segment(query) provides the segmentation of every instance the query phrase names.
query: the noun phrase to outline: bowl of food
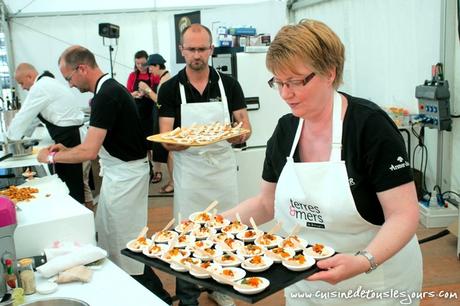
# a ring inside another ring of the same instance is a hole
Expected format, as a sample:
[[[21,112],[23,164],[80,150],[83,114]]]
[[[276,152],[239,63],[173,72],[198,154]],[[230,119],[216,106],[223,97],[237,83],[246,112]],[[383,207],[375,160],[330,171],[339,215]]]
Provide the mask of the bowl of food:
[[[214,258],[214,262],[221,265],[223,267],[238,266],[241,264],[242,260],[242,258],[241,258],[236,255],[234,255],[226,253],[219,256],[215,256]]]
[[[220,242],[216,244],[216,248],[218,248],[224,251],[236,252],[239,249],[243,247],[244,247],[244,243],[242,241],[236,240],[232,238],[227,238],[222,242]]]
[[[257,255],[246,259],[245,260],[241,265],[242,268],[250,272],[261,272],[266,270],[270,268],[270,266],[274,263],[272,259],[270,257]]]
[[[259,293],[266,289],[270,284],[270,282],[268,279],[261,277],[247,277],[237,281],[233,288],[237,291],[243,294],[247,294],[250,295]]]
[[[175,231],[181,234],[187,234],[191,231],[200,227],[200,224],[198,224],[190,220],[182,220],[174,229]]]
[[[237,254],[246,258],[258,255],[263,255],[265,251],[265,249],[264,247],[252,244],[248,244],[238,250],[237,253]]]
[[[189,219],[194,222],[200,224],[205,224],[210,221],[212,216],[211,213],[205,212],[195,212],[190,215]]]
[[[335,254],[335,250],[332,248],[328,246],[326,246],[322,244],[316,243],[309,247],[303,252],[305,256],[310,256],[317,260],[325,259],[326,258],[330,257]]]
[[[179,234],[176,232],[171,230],[167,230],[165,231],[161,231],[156,233],[152,236],[152,240],[156,243],[167,243],[178,237]]]
[[[288,248],[293,250],[296,252],[302,251],[303,247],[308,247],[308,241],[295,235],[292,235],[285,238],[280,242],[278,246],[284,248]]]
[[[283,238],[277,235],[266,233],[257,237],[254,242],[257,245],[259,245],[269,249],[278,246],[283,240]]]
[[[303,271],[308,269],[314,265],[316,261],[313,257],[309,256],[305,256],[302,254],[298,254],[291,257],[282,261],[283,266],[284,266],[290,270],[295,271]]]
[[[221,266],[215,263],[209,262],[211,261],[207,261],[200,264],[199,263],[199,267],[208,271],[216,273],[222,269]],[[208,273],[204,273],[203,269],[199,271],[192,267],[189,271],[190,274],[195,277],[200,279],[204,279],[211,278],[211,275]]]
[[[197,258],[190,257],[186,257],[179,260],[180,265],[175,262],[171,262],[170,267],[172,269],[179,272],[186,272],[190,270],[190,265],[197,265],[201,264],[201,260]]]
[[[217,229],[215,230],[220,230],[221,228],[230,224],[230,222],[227,218],[226,220],[222,215],[215,215],[210,218],[212,219],[205,223],[207,227]]]
[[[222,269],[216,273],[220,276],[232,282],[234,282],[243,278],[246,276],[246,272],[243,269],[235,267],[222,267]],[[223,283],[220,278],[214,277],[212,274],[213,279],[220,283]]]
[[[150,244],[148,247],[144,248],[144,249],[142,253],[146,256],[152,258],[160,258],[164,253],[164,252],[168,250],[168,245],[164,244]]]
[[[139,237],[139,238],[129,241],[126,246],[130,251],[138,253],[142,253],[144,249],[145,248],[149,245],[150,245],[152,241],[151,240],[146,238],[147,237]]]
[[[246,230],[248,227],[248,226],[238,221],[234,220],[229,225],[222,227],[221,231],[225,233],[227,233],[235,235],[242,231]]]
[[[193,252],[193,257],[201,259],[203,261],[208,261],[212,260],[215,256],[219,256],[222,255],[222,251],[218,249],[209,248],[206,248],[202,249],[194,249]]]
[[[161,257],[161,259],[169,263],[173,260],[177,261],[183,258],[189,257],[190,256],[190,252],[188,250],[180,249],[175,247],[171,249],[170,249],[163,253],[163,254]]]
[[[195,236],[197,240],[203,240],[209,238],[216,233],[216,230],[212,228],[203,227],[199,227],[201,228],[196,229],[191,232],[191,235]]]
[[[287,248],[276,247],[265,252],[266,256],[270,257],[275,263],[278,263],[284,260],[294,256],[295,254],[294,250]]]
[[[249,229],[237,233],[236,237],[242,241],[245,242],[252,242],[259,236],[263,234],[263,231],[259,230]]]

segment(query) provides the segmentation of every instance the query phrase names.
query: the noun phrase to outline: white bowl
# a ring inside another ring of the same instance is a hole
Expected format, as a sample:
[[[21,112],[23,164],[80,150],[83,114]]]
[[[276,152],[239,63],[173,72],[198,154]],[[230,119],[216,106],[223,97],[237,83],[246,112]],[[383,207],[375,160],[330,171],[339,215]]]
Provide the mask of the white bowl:
[[[282,240],[278,245],[279,247],[292,249],[293,250],[296,252],[300,251],[302,250],[302,246],[305,247],[307,247],[309,242],[304,239],[297,236],[289,236]],[[297,244],[295,243],[300,244],[296,247],[295,245]]]
[[[210,239],[211,240],[214,242],[223,242],[225,239],[230,238],[234,239],[235,236],[229,233],[224,233],[223,231],[222,233],[218,233],[211,236]]]
[[[232,240],[227,240],[227,239],[223,242],[218,243],[216,244],[216,248],[223,250],[221,251],[226,251],[235,252],[243,247],[244,247],[244,243],[241,241],[230,238],[228,238]]]
[[[290,270],[295,271],[303,271],[308,269],[314,265],[316,261],[315,260],[313,257],[309,256],[303,256],[305,257],[305,261],[303,264],[299,264],[295,263],[289,259],[285,260],[282,261],[283,266],[284,266]]]
[[[190,269],[189,273],[193,276],[200,279],[204,279],[211,278],[210,274],[208,273],[202,273],[197,271],[193,269]],[[220,265],[219,265],[215,263],[210,263],[210,266],[205,270],[210,270],[210,269],[215,272],[221,271],[219,270],[221,269]]]
[[[222,254],[224,255],[216,256],[213,258],[214,262],[224,267],[239,266],[242,262],[244,259],[236,255]]]
[[[261,264],[254,264],[250,262],[256,257],[251,257],[246,259],[241,265],[242,268],[248,271],[253,272],[261,272],[266,270],[269,269],[274,262],[272,259],[266,256],[260,256],[261,260]]]
[[[191,249],[197,248],[200,249],[211,248],[214,244],[214,242],[208,239],[204,240],[198,240],[191,243],[188,244],[190,245],[186,246]]]
[[[237,238],[245,242],[253,242],[258,236],[263,234],[263,231],[259,230],[249,229],[239,232],[236,236]],[[250,234],[251,232],[253,235],[246,237],[246,236]]]
[[[155,234],[151,236],[155,243],[167,243],[178,237],[179,234],[177,232],[170,230],[166,231],[164,231],[155,233]]]
[[[179,260],[179,262],[188,267],[192,264],[201,264],[201,260],[197,258],[187,257]],[[171,262],[170,267],[172,269],[179,272],[185,272],[189,271],[189,268],[186,268],[175,263],[176,262]],[[193,263],[189,262],[192,261],[193,261]]]
[[[247,288],[246,286],[243,287],[235,285],[233,287],[235,290],[243,294],[246,294],[251,295],[259,293],[266,289],[270,284],[270,282],[268,279],[261,277],[248,277],[237,281],[238,284],[242,284],[245,280],[252,278],[256,278],[261,280],[261,283],[256,287],[251,288],[248,284]]]
[[[157,252],[151,253],[153,252],[149,251],[149,247],[144,248],[143,253],[146,256],[152,258],[160,258],[163,254],[168,248],[168,245],[164,244],[156,244],[155,246],[159,247],[161,249]]]
[[[209,221],[211,220],[212,215],[211,213],[195,212],[196,213],[192,213],[189,217],[189,221],[190,220],[198,224],[204,224]]]
[[[220,230],[221,228],[230,224],[230,220],[224,218],[220,215],[215,215],[214,218],[206,223],[206,226],[212,228],[217,229],[215,230]]]
[[[246,276],[246,272],[243,269],[235,267],[222,267],[222,269],[218,272],[217,273],[222,277],[227,279],[231,281],[236,281],[241,279],[245,277]],[[231,271],[232,274],[233,272],[233,276],[224,275],[225,271]],[[220,283],[224,283],[218,279],[213,277],[213,279]]]
[[[258,255],[262,255],[264,254],[266,250],[263,246],[259,246],[252,244],[248,244],[241,248],[237,251],[237,254],[244,257],[245,258],[252,257]]]
[[[277,235],[272,235],[264,234],[257,237],[254,242],[257,245],[264,246],[264,247],[269,249],[277,246],[282,242],[283,238]],[[270,238],[274,238],[272,240],[268,239]]]
[[[324,246],[323,249],[324,250],[320,253],[315,253],[317,252],[313,251],[313,247],[309,247],[302,253],[306,256],[310,256],[317,260],[328,258],[335,254],[335,250],[332,248],[328,246]]]
[[[164,252],[161,257],[161,259],[169,263],[171,263],[171,259],[172,261],[173,257],[176,261],[186,257],[188,257],[190,256],[190,252],[186,250],[175,248],[172,249],[172,250]],[[176,255],[172,255],[168,253],[172,251],[173,250],[178,250],[178,254]]]
[[[203,261],[207,261],[212,260],[215,256],[219,256],[222,255],[223,252],[221,250],[217,249],[213,249],[207,248],[209,249],[202,249],[201,252],[196,252],[198,251],[194,250],[193,255],[193,257],[201,259]],[[213,254],[209,254],[205,256],[204,254],[208,251],[206,250],[213,250],[214,253]],[[204,251],[205,253],[203,253]]]
[[[196,229],[191,232],[192,233],[190,234],[195,236],[197,240],[202,240],[207,239],[214,235],[216,232],[217,231],[213,228],[201,227],[197,229]]]
[[[179,238],[175,246],[179,248],[184,248],[192,243],[194,243],[196,239],[195,236],[191,235],[182,235],[184,236],[179,236]],[[186,239],[183,241],[179,241],[179,239]]]
[[[135,245],[137,240],[138,239],[133,239],[126,244],[126,246],[130,251],[138,253],[142,253],[144,249],[145,248],[150,245],[152,241],[149,239],[145,239],[145,241],[143,245],[137,246]]]
[[[286,248],[284,249],[282,248],[272,248],[274,249],[267,250],[265,253],[265,255],[269,257],[276,263],[280,263],[283,259],[287,259],[293,257],[295,254],[294,250]],[[288,254],[286,257],[279,255],[279,253],[274,253],[279,250],[280,250],[282,249],[282,251]]]
[[[222,227],[221,231],[227,233],[235,235],[242,231],[246,230],[248,227],[247,225],[240,223],[242,224],[238,224],[234,223],[235,221],[226,226]]]
[[[174,228],[175,231],[182,234],[183,233],[186,228],[187,230],[185,234],[189,233],[191,231],[200,227],[200,224],[195,223],[194,222],[190,220],[185,220],[188,221],[186,224],[184,221],[183,221]],[[191,225],[190,227],[188,223],[189,222],[193,223],[192,227]]]

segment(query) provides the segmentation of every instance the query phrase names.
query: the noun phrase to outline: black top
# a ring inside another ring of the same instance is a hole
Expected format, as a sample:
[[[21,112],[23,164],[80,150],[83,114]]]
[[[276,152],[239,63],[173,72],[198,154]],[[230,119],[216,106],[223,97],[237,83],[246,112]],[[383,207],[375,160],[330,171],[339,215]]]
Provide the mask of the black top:
[[[375,193],[387,190],[412,181],[412,173],[408,161],[404,141],[395,124],[381,108],[372,102],[342,93],[348,99],[348,107],[343,121],[342,144],[342,158],[345,162],[352,194],[358,211],[364,219],[374,224],[379,225],[383,224],[384,218],[381,205]],[[280,119],[274,133],[268,141],[262,177],[266,181],[276,183],[286,162],[286,158],[289,154],[292,146],[299,119],[291,114],[287,114]],[[298,146],[294,155],[294,162],[300,162]]]
[[[174,128],[180,126],[181,124],[180,110],[181,100],[179,88],[179,82],[184,85],[185,92],[187,103],[202,102],[212,102],[221,101],[221,94],[218,84],[219,76],[215,70],[210,66],[210,73],[209,82],[202,94],[191,85],[188,80],[184,68],[176,75],[169,80],[162,84],[161,89],[158,95],[158,102],[161,106],[159,110],[159,117],[175,117]],[[227,98],[230,117],[234,111],[241,109],[246,108],[246,104],[244,99],[244,95],[241,87],[237,80],[233,79],[231,76],[220,73]]]
[[[146,157],[146,150],[143,132],[140,123],[139,115],[132,97],[125,87],[113,79],[108,79],[102,85],[100,89],[94,97],[91,105],[90,126],[105,129],[107,130],[107,134],[104,140],[103,145],[109,154],[124,161],[128,161],[137,160]]]

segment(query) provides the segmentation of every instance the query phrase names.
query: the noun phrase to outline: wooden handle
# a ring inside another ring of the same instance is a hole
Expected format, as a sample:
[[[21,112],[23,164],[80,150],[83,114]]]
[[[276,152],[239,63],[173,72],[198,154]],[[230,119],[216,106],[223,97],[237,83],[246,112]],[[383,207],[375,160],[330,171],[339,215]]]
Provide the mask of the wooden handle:
[[[139,234],[137,238],[138,238],[138,239],[146,236],[148,229],[147,225],[146,227],[145,225]]]
[[[257,225],[254,220],[252,216],[249,221],[250,221],[252,227],[257,231],[258,231],[258,229]]]
[[[166,231],[167,230],[174,224],[175,220],[175,218],[174,218],[169,221],[169,223],[159,232],[163,231]]]
[[[206,213],[208,212],[216,206],[218,205],[218,201],[214,200],[216,201],[214,201],[211,203],[210,204],[203,212]]]
[[[267,233],[270,235],[274,234],[278,231],[280,230],[282,223],[283,222],[279,222]]]
[[[236,218],[239,223],[242,224],[241,218],[239,214],[240,213],[236,213]]]

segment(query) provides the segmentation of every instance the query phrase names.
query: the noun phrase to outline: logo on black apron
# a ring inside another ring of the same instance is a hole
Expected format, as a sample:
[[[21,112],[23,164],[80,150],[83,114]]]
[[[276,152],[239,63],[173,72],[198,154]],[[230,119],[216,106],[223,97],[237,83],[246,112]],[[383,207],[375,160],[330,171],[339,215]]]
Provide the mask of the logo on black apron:
[[[320,228],[324,229],[325,227],[321,212],[318,206],[309,204],[305,204],[296,200],[290,199],[290,205],[289,210],[290,208],[289,214],[293,217],[300,223],[305,222],[305,226],[307,227]]]

